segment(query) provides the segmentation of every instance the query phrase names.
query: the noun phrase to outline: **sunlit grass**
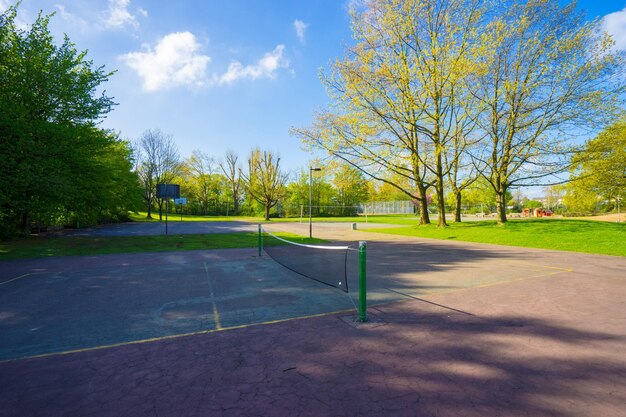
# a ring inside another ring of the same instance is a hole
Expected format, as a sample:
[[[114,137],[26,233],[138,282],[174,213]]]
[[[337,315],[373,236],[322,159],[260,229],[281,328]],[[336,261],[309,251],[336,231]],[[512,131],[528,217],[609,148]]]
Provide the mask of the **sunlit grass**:
[[[182,221],[187,222],[213,222],[236,221],[243,221],[258,222],[262,220],[261,218],[246,216],[208,216],[192,215],[182,214]],[[147,212],[129,213],[130,219],[135,222],[159,222],[159,212],[151,212],[151,218],[147,218]],[[181,214],[169,213],[167,218],[171,221],[181,221]],[[163,221],[165,221],[166,215],[165,210],[162,215]]]
[[[0,260],[4,260],[24,258],[36,258],[62,256],[152,252],[219,249],[242,248],[258,247],[258,233],[231,233],[229,234],[219,234],[135,236],[97,237],[35,237],[0,243]],[[311,239],[301,236],[288,233],[275,233],[281,237],[299,243],[318,243],[326,241],[318,239]],[[275,240],[264,243],[272,245],[279,243]]]
[[[370,229],[369,232],[381,233],[439,239],[463,241],[535,248],[551,249],[609,255],[626,256],[626,224],[594,221],[558,219],[530,219],[528,220],[511,220],[503,225],[499,225],[494,221],[486,221],[455,223],[450,223],[449,227],[439,228],[434,225],[405,227],[389,229]]]

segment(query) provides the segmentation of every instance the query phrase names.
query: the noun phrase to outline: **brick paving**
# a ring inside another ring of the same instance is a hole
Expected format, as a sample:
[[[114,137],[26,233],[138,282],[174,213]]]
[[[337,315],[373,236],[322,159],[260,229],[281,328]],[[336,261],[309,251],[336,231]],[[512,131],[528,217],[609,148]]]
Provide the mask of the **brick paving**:
[[[626,260],[622,258],[471,244],[470,249],[496,251],[510,262],[512,258],[543,265],[556,272],[423,295],[416,299],[373,306],[369,312],[380,321],[370,326],[352,326],[344,320],[345,313],[135,344],[68,354],[0,362],[0,416],[461,416],[592,416],[617,417],[626,415]],[[459,263],[446,271],[450,274],[471,274],[470,266]],[[454,250],[466,245],[458,243],[431,243]],[[429,244],[415,239],[414,244]]]

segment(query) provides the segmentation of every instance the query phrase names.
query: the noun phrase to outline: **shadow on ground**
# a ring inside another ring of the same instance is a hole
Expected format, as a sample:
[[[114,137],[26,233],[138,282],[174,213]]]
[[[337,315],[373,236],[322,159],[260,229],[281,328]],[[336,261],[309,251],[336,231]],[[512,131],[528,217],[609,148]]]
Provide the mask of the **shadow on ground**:
[[[14,361],[0,364],[0,376],[5,387],[0,395],[0,416],[98,415],[102,416],[281,415],[322,416],[392,415],[397,416],[527,416],[619,416],[626,400],[623,388],[626,368],[618,353],[625,340],[623,335],[565,327],[556,322],[517,316],[482,318],[415,301],[380,306],[373,312],[388,324],[369,328],[354,328],[334,316],[292,321],[283,323],[54,357]]]

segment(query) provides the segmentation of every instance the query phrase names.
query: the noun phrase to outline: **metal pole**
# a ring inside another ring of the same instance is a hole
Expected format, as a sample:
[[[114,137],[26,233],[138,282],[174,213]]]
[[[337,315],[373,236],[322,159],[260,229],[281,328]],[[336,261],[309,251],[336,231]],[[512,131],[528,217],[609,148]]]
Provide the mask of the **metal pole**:
[[[366,308],[367,304],[366,297],[366,249],[367,245],[365,241],[360,241],[359,244],[359,310],[359,321],[364,322],[367,320]]]
[[[262,248],[263,244],[262,235],[262,228],[261,224],[258,224],[258,249],[259,257],[263,256],[262,255]]]
[[[166,223],[165,221],[166,229],[166,235],[168,235],[168,207],[169,199],[166,199]]]
[[[316,168],[310,167],[310,171],[309,192],[309,238],[312,238],[312,172],[315,171],[321,171],[321,168]]]
[[[312,173],[313,169],[314,168],[310,167],[309,196],[309,238],[312,238]]]

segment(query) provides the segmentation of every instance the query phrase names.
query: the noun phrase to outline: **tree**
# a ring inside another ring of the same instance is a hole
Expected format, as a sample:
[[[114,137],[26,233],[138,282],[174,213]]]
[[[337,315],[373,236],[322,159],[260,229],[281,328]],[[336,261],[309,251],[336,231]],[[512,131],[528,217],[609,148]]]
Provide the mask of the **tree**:
[[[337,192],[337,198],[338,202],[341,207],[341,215],[346,215],[346,207],[349,214],[356,214],[355,206],[368,200],[368,188],[367,181],[364,179],[361,171],[354,168],[349,165],[343,164],[336,171],[333,178],[333,184]]]
[[[56,44],[48,29],[50,17],[40,14],[32,25],[24,30],[18,28],[15,23],[17,8],[12,6],[0,15],[0,160],[4,161],[0,175],[0,213],[1,233],[7,237],[17,232],[28,233],[33,221],[44,225],[57,223],[74,212],[92,207],[95,200],[109,207],[110,188],[99,186],[115,177],[115,170],[127,163],[129,154],[122,151],[115,153],[117,159],[105,160],[96,156],[117,146],[109,133],[97,128],[97,124],[111,109],[115,102],[103,92],[98,96],[96,92],[112,73],[94,65],[87,57],[86,52],[79,52],[66,35],[60,45]],[[97,170],[101,176],[94,176],[91,183],[80,185],[82,176]],[[97,220],[97,216],[85,213],[76,213],[93,221]]]
[[[485,13],[480,0],[371,0],[364,2],[362,9],[352,9],[352,24],[356,45],[348,51],[347,57],[334,63],[330,75],[324,75],[322,80],[330,94],[333,105],[332,110],[318,114],[312,127],[307,129],[292,129],[293,133],[309,145],[323,149],[364,172],[371,177],[384,182],[395,176],[402,176],[409,180],[411,190],[395,182],[389,183],[419,202],[421,215],[420,224],[429,223],[427,204],[427,188],[434,187],[438,196],[439,226],[446,226],[444,196],[445,178],[449,170],[445,163],[445,150],[454,138],[464,138],[471,124],[472,118],[470,102],[475,99],[467,91],[466,78],[475,68],[471,57],[480,49],[479,23]]]
[[[242,180],[240,175],[241,169],[238,163],[238,155],[229,149],[226,153],[225,161],[220,163],[220,167],[229,182],[232,195],[233,205],[233,212],[236,213],[239,211],[239,203]]]
[[[215,159],[212,157],[198,150],[194,150],[191,156],[187,159],[183,165],[183,170],[187,174],[185,175],[187,185],[192,191],[194,195],[201,206],[201,211],[202,215],[207,215],[212,194],[212,190],[214,187],[214,182],[212,177],[214,172]]]
[[[576,149],[571,140],[583,129],[593,129],[604,126],[619,110],[619,96],[624,90],[624,63],[622,56],[611,52],[612,41],[607,33],[598,37],[599,21],[586,23],[576,9],[575,2],[563,7],[558,2],[547,0],[505,1],[503,12],[496,16],[483,32],[488,45],[482,58],[488,71],[476,74],[474,93],[485,109],[478,120],[480,128],[487,136],[484,147],[473,154],[476,165],[495,191],[497,199],[498,223],[506,222],[506,193],[509,188],[532,185],[548,185],[565,181],[563,174],[569,169],[572,152]]]
[[[180,159],[178,149],[172,136],[165,134],[158,129],[149,129],[144,132],[135,145],[138,160],[137,169],[144,191],[144,198],[147,208],[147,218],[151,218],[151,210],[155,201],[157,202],[159,209],[159,217],[162,221],[162,207],[163,199],[156,198],[156,185],[162,183],[169,183],[180,174]]]
[[[287,180],[287,175],[280,170],[280,158],[268,151],[262,151],[257,148],[252,151],[248,159],[248,169],[247,173],[240,172],[243,183],[249,195],[256,201],[264,206],[265,214],[265,220],[270,220],[270,209],[276,205],[283,194],[285,184]]]
[[[626,117],[622,117],[598,134],[598,136],[588,141],[583,149],[574,155],[571,173],[572,180],[566,187],[566,204],[569,211],[591,212],[595,211],[596,204],[599,197],[606,200],[614,200],[618,197],[626,195]]]
[[[467,189],[480,177],[475,169],[467,152],[468,149],[477,145],[479,141],[468,141],[465,136],[457,135],[452,142],[448,152],[445,155],[446,166],[448,167],[448,180],[454,199],[454,222],[462,222],[462,205],[463,191]]]

